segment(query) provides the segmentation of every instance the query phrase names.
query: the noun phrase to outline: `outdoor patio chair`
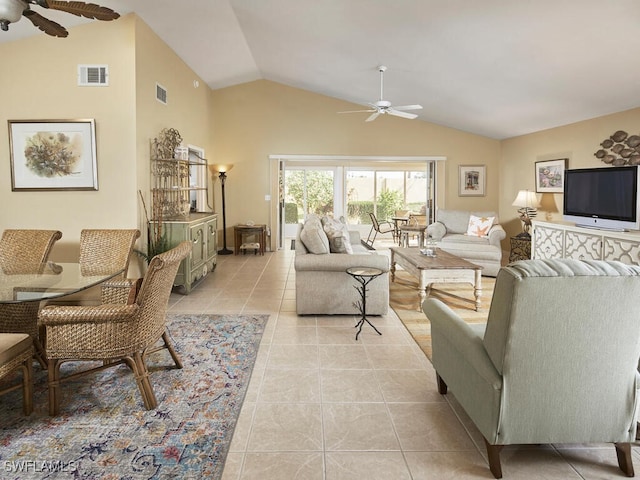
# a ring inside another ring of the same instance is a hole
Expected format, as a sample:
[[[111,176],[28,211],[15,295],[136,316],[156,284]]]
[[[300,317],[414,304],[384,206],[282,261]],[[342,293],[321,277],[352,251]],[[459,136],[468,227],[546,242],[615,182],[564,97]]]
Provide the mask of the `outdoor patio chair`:
[[[151,261],[134,302],[130,304],[108,304],[93,306],[47,306],[40,311],[39,320],[46,330],[46,355],[49,362],[48,380],[49,384],[49,415],[58,415],[60,408],[60,383],[124,363],[133,371],[146,410],[156,409],[158,403],[151,385],[146,364],[146,355],[159,349],[155,346],[161,338],[164,343],[161,348],[167,348],[177,368],[182,367],[166,331],[166,315],[167,305],[177,271],[181,262],[192,251],[192,242],[185,241],[169,251],[155,256]],[[97,361],[103,364],[63,377],[60,371],[61,364],[68,361]]]
[[[396,229],[394,224],[388,221],[384,222],[379,222],[374,214],[370,212],[369,214],[372,222],[372,226],[366,241],[364,242],[372,248],[378,234],[392,233],[394,241],[396,241]]]

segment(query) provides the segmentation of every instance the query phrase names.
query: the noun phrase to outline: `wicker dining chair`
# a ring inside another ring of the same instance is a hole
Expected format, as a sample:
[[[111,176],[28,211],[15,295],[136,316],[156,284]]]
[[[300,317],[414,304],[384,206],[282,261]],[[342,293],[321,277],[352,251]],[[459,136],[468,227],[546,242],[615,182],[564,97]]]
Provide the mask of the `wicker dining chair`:
[[[47,306],[40,311],[39,320],[46,330],[46,355],[49,362],[48,380],[49,388],[49,415],[57,415],[60,409],[60,383],[90,373],[126,363],[133,371],[146,410],[155,409],[158,403],[151,385],[145,359],[148,354],[157,350],[156,345],[161,338],[177,367],[182,367],[166,331],[166,310],[175,277],[181,261],[191,253],[192,242],[183,242],[174,248],[154,257],[150,263],[134,302],[130,304],[106,304],[95,306]],[[103,361],[102,365],[63,377],[60,372],[62,362],[77,361]]]
[[[22,382],[4,388],[0,391],[0,395],[22,388],[23,392],[23,411],[25,415],[30,415],[33,410],[33,369],[32,364],[35,351],[32,341],[28,334],[16,333],[0,333],[0,379],[7,376],[19,368],[22,368]]]
[[[0,267],[5,275],[27,274],[37,272],[47,260],[54,243],[62,237],[62,232],[54,230],[11,229],[6,229],[0,239]],[[46,369],[46,363],[43,346],[40,340],[37,318],[40,302],[34,301],[11,304],[0,304],[0,333],[25,333],[31,336],[35,349],[35,355],[42,366]]]
[[[123,269],[123,274],[113,278],[101,285],[101,303],[130,303],[130,295],[137,279],[127,279],[127,271],[132,253],[136,242],[140,235],[140,231],[136,229],[82,229],[80,237],[80,254],[79,261],[82,275],[99,275],[108,274],[117,270]]]

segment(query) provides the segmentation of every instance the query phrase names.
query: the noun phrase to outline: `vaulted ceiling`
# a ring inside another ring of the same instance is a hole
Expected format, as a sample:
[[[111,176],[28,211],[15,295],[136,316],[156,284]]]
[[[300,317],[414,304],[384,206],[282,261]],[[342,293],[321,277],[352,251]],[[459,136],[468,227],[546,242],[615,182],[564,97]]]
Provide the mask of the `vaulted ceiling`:
[[[124,14],[135,11],[213,89],[259,79],[266,79],[359,104],[378,101],[380,93],[378,65],[387,65],[383,96],[395,105],[422,104],[417,121],[427,121],[499,139],[529,133],[640,106],[640,1],[634,0],[178,0],[91,0]],[[10,26],[9,32],[0,32],[0,42],[14,40],[30,35],[44,35],[24,19]],[[35,6],[31,8],[69,28],[84,21],[75,17]],[[66,39],[51,39],[63,46]]]

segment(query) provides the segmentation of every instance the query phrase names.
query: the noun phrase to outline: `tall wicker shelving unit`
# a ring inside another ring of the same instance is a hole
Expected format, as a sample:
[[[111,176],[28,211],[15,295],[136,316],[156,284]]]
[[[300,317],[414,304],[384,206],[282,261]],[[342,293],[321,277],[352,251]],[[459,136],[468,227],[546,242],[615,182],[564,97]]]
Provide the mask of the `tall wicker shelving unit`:
[[[190,172],[193,167],[208,169],[206,159],[189,160],[188,149],[175,146],[162,141],[164,129],[159,139],[154,139],[151,143],[150,159],[151,163],[151,188],[152,216],[149,227],[152,238],[165,237],[167,247],[171,248],[186,240],[190,241],[193,247],[192,252],[180,265],[174,284],[181,287],[185,294],[189,294],[195,282],[215,269],[217,262],[217,213],[192,212],[191,193],[195,191],[208,191],[207,175],[203,175],[205,183],[201,185],[190,185]]]

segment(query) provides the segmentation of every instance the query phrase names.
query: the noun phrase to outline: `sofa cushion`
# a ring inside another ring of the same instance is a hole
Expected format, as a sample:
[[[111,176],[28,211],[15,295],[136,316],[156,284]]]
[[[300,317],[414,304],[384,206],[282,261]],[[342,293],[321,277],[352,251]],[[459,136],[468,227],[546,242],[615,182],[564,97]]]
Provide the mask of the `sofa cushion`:
[[[324,230],[321,222],[318,216],[310,216],[305,223],[300,234],[300,239],[309,252],[315,254],[326,254],[330,253],[330,248],[328,238]]]
[[[0,333],[0,364],[4,365],[5,364],[30,348],[33,344],[31,338],[28,334],[20,333]]]
[[[475,260],[489,260],[500,261],[502,253],[500,249],[486,243],[467,244],[461,243],[441,242],[438,246],[442,249],[452,254],[468,260],[472,262]]]
[[[481,237],[474,235],[469,235],[465,234],[450,234],[443,237],[440,241],[440,243],[445,244],[458,244],[467,246],[472,245],[489,245],[488,237]]]
[[[322,220],[323,229],[327,236],[331,253],[342,253],[353,254],[353,249],[351,245],[349,232],[345,223],[343,223],[330,217],[324,216]]]
[[[448,234],[453,233],[463,234],[467,232],[470,216],[473,215],[480,217],[494,217],[494,223],[499,224],[498,218],[495,212],[473,212],[458,210],[452,210],[438,209],[437,214],[437,221],[445,225]]]
[[[379,253],[378,252],[374,250],[369,250],[368,248],[361,244],[351,244],[351,246],[353,250],[353,254],[359,254],[376,255]]]
[[[470,215],[468,211],[450,210],[438,210],[437,220],[445,225],[448,234],[453,233],[462,234],[466,233],[469,221],[469,217]]]
[[[488,232],[492,225],[495,219],[493,216],[489,217],[481,217],[471,214],[469,220],[467,231],[467,235],[471,236],[484,237],[488,236]]]

